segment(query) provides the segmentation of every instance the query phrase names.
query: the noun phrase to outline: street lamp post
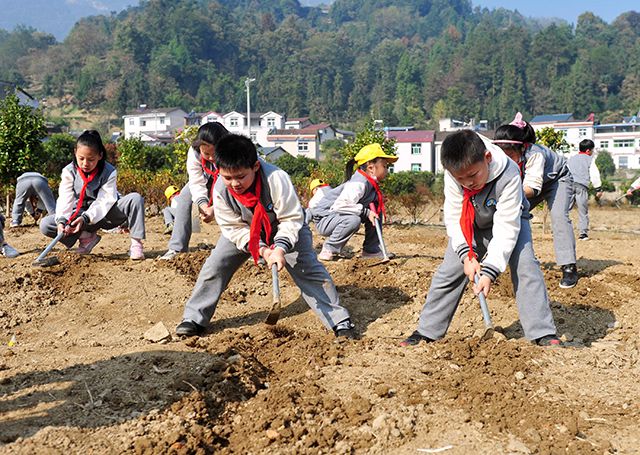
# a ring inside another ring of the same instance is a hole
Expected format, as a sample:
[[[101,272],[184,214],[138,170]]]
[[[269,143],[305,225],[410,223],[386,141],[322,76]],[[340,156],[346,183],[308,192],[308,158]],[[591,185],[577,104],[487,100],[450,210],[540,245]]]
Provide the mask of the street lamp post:
[[[247,95],[247,115],[248,135],[251,140],[251,127],[250,106],[250,84],[256,80],[255,78],[246,78],[245,83]]]

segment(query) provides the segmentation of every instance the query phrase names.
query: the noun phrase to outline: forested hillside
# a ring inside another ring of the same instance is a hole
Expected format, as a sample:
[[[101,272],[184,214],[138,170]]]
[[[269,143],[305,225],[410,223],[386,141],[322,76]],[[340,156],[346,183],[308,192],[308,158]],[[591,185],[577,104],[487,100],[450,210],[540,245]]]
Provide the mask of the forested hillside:
[[[79,21],[62,44],[52,37],[28,28],[0,32],[0,79],[17,81],[38,96],[72,96],[72,101],[84,107],[106,109],[120,114],[143,102],[151,106],[179,106],[187,110],[220,110],[245,109],[244,79],[248,76],[257,78],[251,90],[256,111],[271,109],[293,116],[304,116],[348,124],[368,115],[384,119],[387,124],[413,124],[419,126],[443,116],[486,118],[492,123],[510,119],[517,109],[529,115],[546,112],[573,112],[579,117],[595,111],[604,117],[640,110],[640,13],[627,12],[609,24],[587,12],[580,17],[574,29],[566,23],[543,24],[503,9],[492,11],[473,7],[470,0],[336,0],[325,15],[318,7],[304,7],[296,0],[149,0],[116,15],[96,16]]]

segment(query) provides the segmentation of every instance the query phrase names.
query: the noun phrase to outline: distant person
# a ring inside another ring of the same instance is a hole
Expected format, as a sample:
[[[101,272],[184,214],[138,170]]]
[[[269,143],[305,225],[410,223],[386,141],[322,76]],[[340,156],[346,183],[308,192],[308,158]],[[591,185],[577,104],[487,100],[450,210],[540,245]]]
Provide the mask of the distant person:
[[[311,209],[317,205],[328,192],[333,188],[323,180],[319,179],[313,179],[310,184],[309,189],[310,189],[311,197],[308,203],[307,210],[305,211],[306,217],[306,222],[309,223],[312,221]]]
[[[180,253],[188,251],[189,244],[192,233],[192,221],[191,212],[193,203],[197,204],[201,220],[206,223],[212,222],[214,218],[214,210],[212,196],[213,187],[217,178],[218,172],[213,160],[216,143],[229,132],[220,122],[207,122],[198,129],[196,137],[188,151],[187,162],[188,183],[183,187],[176,199],[176,206],[174,210],[174,224],[168,246],[168,251],[159,258],[163,260],[170,260]]]
[[[5,218],[0,212],[0,254],[7,258],[13,258],[18,257],[20,253],[14,248],[6,242],[4,235],[4,228]]]
[[[73,161],[62,170],[61,180],[55,214],[47,216],[41,221],[40,229],[43,234],[52,238],[63,231],[64,235],[60,242],[70,249],[78,240],[79,246],[75,252],[88,255],[102,238],[96,232],[100,229],[109,230],[126,224],[129,228],[131,243],[129,253],[131,260],[144,260],[143,241],[145,237],[144,200],[138,193],[130,193],[120,198],[116,185],[116,168],[106,161],[107,153],[97,130],[86,130],[77,138]]]
[[[26,172],[19,176],[17,180],[15,192],[16,193],[12,211],[11,227],[19,227],[22,223],[24,212],[27,211],[32,217],[36,223],[46,209],[47,214],[55,214],[56,204],[54,196],[45,177],[39,173],[35,172]]]
[[[162,210],[165,227],[164,234],[171,234],[173,230],[175,216],[174,213],[178,203],[177,197],[180,193],[179,189],[175,185],[171,185],[166,188],[164,193],[167,200],[167,206]]]
[[[441,159],[444,170],[444,219],[449,239],[443,261],[434,274],[419,320],[418,327],[401,345],[409,346],[441,339],[446,333],[468,283],[478,277],[478,283],[473,285],[473,293],[488,295],[494,282],[508,265],[521,324],[526,338],[541,346],[560,345],[551,311],[543,274],[533,249],[527,201],[524,197],[518,168],[500,149],[469,129],[453,133],[444,140],[441,150]]]
[[[625,194],[626,196],[630,196],[636,191],[639,189],[640,189],[640,175],[637,179],[632,182],[629,188]]]
[[[579,143],[579,153],[571,157],[567,160],[567,165],[573,177],[574,183],[574,191],[575,203],[578,213],[578,222],[579,240],[589,240],[589,222],[588,205],[589,195],[588,191],[590,182],[596,190],[596,197],[598,198],[602,196],[601,187],[602,183],[600,173],[593,159],[593,152],[595,145],[593,141],[589,139],[585,139]]]
[[[197,336],[203,334],[215,312],[220,296],[240,266],[251,256],[257,265],[259,258],[263,258],[269,268],[276,263],[278,270],[285,268],[299,288],[305,301],[327,329],[332,330],[337,337],[354,338],[354,328],[347,310],[341,306],[335,285],[326,269],[318,260],[313,247],[311,231],[304,221],[303,210],[288,174],[276,167],[258,158],[255,146],[249,138],[231,133],[217,141],[215,148],[215,162],[221,175],[214,187],[215,218],[222,232],[216,246],[202,267],[191,295],[185,306],[182,322],[176,327],[176,334],[183,336]]]
[[[566,164],[566,159],[562,156],[541,145],[536,144],[536,133],[530,124],[522,119],[522,115],[518,112],[514,120],[509,124],[502,125],[496,130],[494,143],[501,147],[506,154],[519,165],[524,193],[530,204],[532,210],[541,202],[546,201],[549,208],[552,226],[554,247],[556,260],[562,271],[562,278],[559,285],[562,289],[575,287],[579,278],[576,263],[576,243],[571,220],[569,214],[573,198],[573,178]]]
[[[366,259],[373,258],[383,258],[380,243],[376,233],[375,225],[381,217],[386,215],[383,196],[379,184],[388,176],[388,165],[397,161],[398,157],[386,154],[380,144],[374,143],[364,147],[347,163],[345,171],[345,182],[334,189],[328,190],[327,194],[311,210],[312,215],[318,234],[327,237],[318,258],[324,261],[334,260],[342,251],[347,242],[359,230],[361,223],[365,224],[365,237],[361,257]],[[354,174],[352,169],[357,163],[358,169]]]

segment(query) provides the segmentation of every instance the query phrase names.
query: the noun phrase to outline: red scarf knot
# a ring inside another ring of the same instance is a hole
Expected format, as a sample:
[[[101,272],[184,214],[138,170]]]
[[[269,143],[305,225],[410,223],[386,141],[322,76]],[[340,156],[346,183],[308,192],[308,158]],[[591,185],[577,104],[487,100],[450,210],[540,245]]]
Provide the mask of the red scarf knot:
[[[380,189],[379,182],[371,176],[365,172],[358,168],[358,172],[362,174],[373,187],[376,193],[378,201],[376,212],[379,216],[382,214],[383,218],[386,219],[386,212],[385,208],[383,195]]]
[[[79,175],[83,181],[83,185],[81,190],[76,208],[74,212],[69,219],[67,223],[71,223],[78,215],[83,205],[85,197],[88,184],[94,179],[98,172],[98,167],[97,167],[87,175],[79,168],[76,166],[77,171]]]
[[[209,169],[208,165],[209,161],[205,160],[205,158],[201,155],[201,165],[205,173],[211,176],[213,179],[209,196],[208,205],[210,208],[213,203],[213,193],[215,184],[219,174],[219,170],[214,166],[214,170]]]
[[[248,249],[257,265],[260,256],[259,252],[261,235],[263,228],[265,233],[265,242],[269,245],[272,229],[271,224],[265,208],[260,201],[262,182],[261,173],[257,172],[255,180],[255,184],[253,190],[249,189],[242,194],[238,194],[229,187],[228,190],[235,200],[248,209],[254,209],[252,221],[250,227],[250,235]]]
[[[460,226],[464,237],[469,248],[468,256],[470,260],[478,257],[477,256],[473,249],[474,228],[475,210],[472,200],[473,197],[479,193],[483,189],[474,190],[470,190],[466,188],[463,188],[463,200],[460,221]]]

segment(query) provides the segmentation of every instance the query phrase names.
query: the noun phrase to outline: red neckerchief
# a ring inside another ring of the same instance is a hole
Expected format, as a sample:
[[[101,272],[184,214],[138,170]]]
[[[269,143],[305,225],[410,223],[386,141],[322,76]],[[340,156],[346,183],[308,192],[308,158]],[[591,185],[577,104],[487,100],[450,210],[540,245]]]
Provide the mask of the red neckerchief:
[[[70,223],[75,219],[81,210],[86,193],[87,185],[96,177],[98,170],[98,166],[87,176],[80,168],[76,167],[79,175],[83,181],[83,185],[80,193],[76,209],[67,222]]]
[[[475,209],[471,199],[483,189],[474,190],[470,190],[466,188],[463,188],[463,200],[460,221],[460,226],[464,237],[469,247],[469,251],[468,256],[470,260],[478,257],[477,256],[473,249],[474,227]]]
[[[256,175],[254,189],[250,189],[241,194],[237,194],[229,186],[228,190],[232,197],[243,206],[249,209],[255,208],[253,214],[253,218],[250,227],[250,235],[248,249],[257,265],[260,255],[259,253],[261,234],[263,227],[265,234],[267,244],[271,236],[271,224],[265,208],[260,201],[261,187],[261,173],[257,171]]]
[[[215,168],[215,163],[214,166],[215,170],[213,171],[209,169],[208,165],[208,161],[201,155],[201,165],[205,173],[209,174],[213,179],[213,183],[212,183],[208,202],[208,206],[211,207],[213,203],[213,194],[215,183],[217,179],[219,172],[217,168]]]
[[[375,179],[365,172],[358,168],[358,172],[362,174],[373,187],[377,194],[378,204],[376,212],[379,216],[381,212],[383,216],[386,220],[386,213],[383,196],[378,183]]]
[[[519,170],[521,178],[522,179],[524,179],[525,172],[525,168],[526,162],[524,158],[524,156],[522,156],[520,161],[517,163]]]
[[[579,154],[590,155],[587,151],[580,151]]]

